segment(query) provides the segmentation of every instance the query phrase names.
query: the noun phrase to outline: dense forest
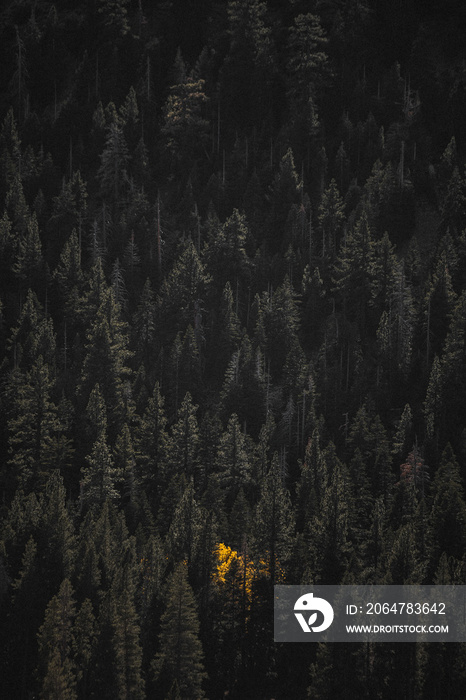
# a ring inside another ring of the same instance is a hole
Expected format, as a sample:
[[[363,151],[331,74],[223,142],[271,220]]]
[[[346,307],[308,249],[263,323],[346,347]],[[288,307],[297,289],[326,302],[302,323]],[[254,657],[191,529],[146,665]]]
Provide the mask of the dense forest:
[[[8,0],[0,11],[0,695],[7,699],[85,700],[305,699],[450,699],[466,697],[466,647],[462,644],[280,644],[273,642],[273,584],[466,583],[466,61],[465,56],[466,6],[452,1],[390,0]]]

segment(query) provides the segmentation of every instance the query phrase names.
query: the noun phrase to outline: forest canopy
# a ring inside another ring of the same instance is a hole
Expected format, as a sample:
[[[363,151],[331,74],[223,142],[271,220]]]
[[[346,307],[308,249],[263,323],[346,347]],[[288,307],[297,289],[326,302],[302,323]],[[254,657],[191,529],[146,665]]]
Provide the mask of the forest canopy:
[[[284,645],[273,643],[273,584],[465,584],[466,563],[466,173],[465,8],[459,3],[359,1],[256,0],[36,2],[9,0],[0,9],[0,629],[0,691],[3,697],[56,699],[233,698],[422,698],[465,697],[466,653],[463,645]]]

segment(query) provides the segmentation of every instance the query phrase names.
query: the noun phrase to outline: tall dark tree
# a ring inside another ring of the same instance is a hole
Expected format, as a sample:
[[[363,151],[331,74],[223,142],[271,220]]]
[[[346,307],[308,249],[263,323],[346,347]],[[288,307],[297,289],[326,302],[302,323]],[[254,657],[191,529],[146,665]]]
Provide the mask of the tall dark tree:
[[[202,684],[206,676],[203,664],[203,654],[202,647],[199,637],[199,623],[194,595],[188,582],[186,565],[180,562],[175,569],[167,585],[166,607],[161,619],[161,630],[159,638],[159,649],[152,665],[152,669],[159,687],[165,693],[176,683],[179,689],[179,696],[183,699],[204,697]]]

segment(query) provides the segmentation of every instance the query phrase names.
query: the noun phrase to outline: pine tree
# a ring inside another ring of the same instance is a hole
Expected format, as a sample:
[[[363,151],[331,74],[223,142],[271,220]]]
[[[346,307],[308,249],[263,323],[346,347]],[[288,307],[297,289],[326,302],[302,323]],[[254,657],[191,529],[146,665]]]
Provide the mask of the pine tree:
[[[334,268],[333,280],[335,284],[335,290],[342,305],[344,315],[357,321],[362,330],[365,326],[368,305],[371,294],[371,277],[370,273],[371,251],[373,244],[372,236],[366,211],[362,213],[361,217],[341,245],[340,252]]]
[[[336,182],[333,178],[328,188],[324,191],[319,208],[319,223],[322,229],[322,257],[324,257],[327,251],[333,258],[338,242],[338,236],[344,224],[345,218],[343,201],[338,190]]]
[[[135,452],[131,432],[126,422],[122,428],[121,432],[117,438],[115,445],[114,454],[115,466],[121,476],[122,481],[124,485],[122,489],[124,499],[128,504],[129,513],[134,514],[137,507],[141,486],[136,469],[136,465]]]
[[[27,224],[26,233],[18,241],[16,255],[12,268],[13,273],[22,280],[27,281],[27,287],[32,287],[37,285],[39,277],[43,270],[43,264],[42,247],[36,214],[34,212]]]
[[[73,660],[75,665],[78,695],[79,699],[88,697],[89,692],[89,676],[94,654],[96,639],[96,622],[92,604],[87,597],[83,602],[76,615],[73,627],[73,637],[72,641],[73,655]]]
[[[224,115],[225,129],[229,122],[235,128],[247,128],[253,125],[261,126],[269,116],[272,94],[272,79],[276,70],[276,63],[272,32],[267,14],[267,4],[261,0],[231,0],[227,5],[228,20],[229,50],[222,67],[220,78],[220,116]]]
[[[35,488],[43,483],[46,476],[46,469],[50,462],[50,453],[53,448],[52,436],[60,431],[56,406],[51,400],[53,384],[48,367],[41,355],[20,383],[12,412],[12,416],[8,422],[9,436],[9,447],[11,455],[10,463],[16,472],[19,485],[23,488]]]
[[[438,564],[442,554],[459,560],[463,557],[465,545],[464,524],[466,520],[466,508],[458,463],[449,443],[443,452],[440,465],[432,482],[432,507],[429,520],[429,540],[430,572],[434,571]]]
[[[435,444],[437,448],[442,435],[451,441],[455,439],[457,424],[454,417],[462,414],[464,404],[463,399],[463,389],[466,384],[463,360],[466,334],[466,293],[463,291],[453,311],[449,331],[445,341],[444,350],[441,360],[436,356],[433,361],[425,402],[425,412],[428,436],[435,439]],[[446,420],[447,407],[449,417],[448,424]]]
[[[452,285],[452,281],[445,249],[438,257],[436,267],[426,293],[424,301],[424,307],[426,334],[426,365],[429,366],[429,358],[440,353],[446,337],[449,325],[457,300]]]
[[[83,418],[83,436],[85,439],[85,445],[89,447],[89,451],[94,443],[102,433],[106,433],[108,424],[107,415],[107,409],[104,398],[100,390],[100,385],[96,383],[89,396],[89,400],[86,407]]]
[[[102,293],[103,298],[87,334],[86,355],[83,361],[79,393],[86,401],[94,384],[98,383],[108,410],[108,417],[109,429],[113,431],[121,424],[125,413],[126,393],[126,384],[130,371],[126,364],[131,354],[128,348],[128,340],[126,324],[121,320],[120,309],[112,290],[107,290]]]
[[[179,331],[185,332],[189,324],[195,326],[196,304],[201,310],[211,278],[207,274],[191,239],[189,239],[185,244],[171,271],[163,282],[160,293],[158,313],[160,324],[164,331],[164,336],[168,342],[171,342]]]
[[[388,438],[384,427],[379,416],[371,416],[364,404],[358,411],[350,427],[348,438],[348,443],[353,450],[359,449],[360,454],[366,465],[367,473],[371,481],[373,493],[387,497],[393,481],[391,473],[391,461]]]
[[[15,241],[12,232],[12,224],[8,216],[7,212],[5,212],[0,220],[0,246],[1,264],[0,271],[2,274],[2,280],[6,280],[10,272],[12,265],[13,253],[15,245]]]
[[[341,464],[337,458],[333,457],[330,461],[335,463],[326,489],[323,496],[322,507],[316,526],[318,561],[319,580],[325,584],[335,584],[341,582],[344,574],[348,575],[349,566],[353,554],[352,533],[354,515],[350,485],[350,479],[346,465]]]
[[[426,394],[424,408],[427,436],[431,439],[436,438],[437,446],[441,428],[443,428],[443,388],[444,384],[439,357],[435,356],[433,361]]]
[[[228,541],[231,547],[237,551],[241,551],[244,547],[249,538],[252,520],[252,514],[250,505],[245,496],[243,488],[240,488],[232,507],[229,519],[228,535],[229,535]]]
[[[270,249],[274,253],[278,251],[283,252],[287,247],[283,245],[286,225],[290,210],[292,206],[300,202],[303,185],[299,178],[292,149],[290,147],[281,159],[278,172],[275,175],[272,187],[272,207],[269,224],[270,228],[268,235]]]
[[[219,472],[220,482],[226,495],[227,505],[228,510],[231,508],[240,488],[247,489],[251,487],[251,468],[247,451],[245,437],[241,430],[237,415],[233,414],[230,418],[226,429],[220,439],[217,455],[217,468]]]
[[[197,461],[196,457],[199,437],[199,429],[196,414],[198,407],[193,404],[189,391],[184,398],[177,415],[178,420],[172,427],[171,435],[167,447],[167,470],[170,475],[179,474],[183,474],[189,478],[193,476]]]
[[[244,332],[240,347],[232,355],[225,372],[225,376],[220,396],[223,412],[226,417],[235,412],[241,419],[246,421],[251,434],[257,434],[264,420],[267,407],[267,378],[265,370],[265,359],[259,347],[254,355],[248,335]]]
[[[412,421],[413,417],[410,405],[406,403],[397,426],[397,429],[392,442],[392,452],[397,458],[401,458],[401,456],[407,452],[407,448],[411,437],[412,425]]]
[[[150,494],[154,491],[161,478],[166,466],[168,443],[168,435],[166,430],[167,420],[164,409],[164,400],[161,394],[159,383],[156,382],[152,395],[149,400],[141,420],[136,430],[135,439],[136,461],[138,477],[141,481],[142,488]]]
[[[328,74],[328,57],[324,50],[328,40],[317,16],[310,14],[301,14],[294,18],[294,24],[289,31],[289,60],[287,66],[289,78],[289,95],[292,100],[293,108],[303,110],[306,115],[310,102],[316,99],[318,90],[323,84]]]
[[[200,535],[202,512],[195,498],[193,481],[190,480],[177,504],[166,540],[166,547],[170,557],[176,562],[183,560],[187,561],[189,567],[197,556],[197,551],[200,545]]]
[[[155,346],[156,334],[156,324],[155,320],[156,310],[156,303],[149,279],[147,279],[143,287],[136,312],[133,317],[132,329],[134,338],[135,350],[135,361],[139,364],[143,362],[147,372],[150,370]]]
[[[201,380],[202,372],[202,357],[201,350],[203,342],[202,324],[199,324],[197,331],[198,339],[196,339],[196,332],[189,324],[183,337],[178,333],[173,344],[169,359],[167,370],[167,382],[168,388],[167,395],[171,402],[172,411],[176,417],[180,409],[180,399],[190,391],[197,397],[202,390]],[[196,303],[196,313],[198,308]]]
[[[98,12],[103,15],[103,20],[104,26],[109,33],[109,36],[114,39],[120,36],[123,37],[128,33],[130,28],[128,22],[126,5],[128,4],[128,0],[99,0]]]
[[[105,433],[101,432],[93,446],[91,454],[87,458],[88,466],[82,469],[81,493],[81,502],[84,507],[90,507],[96,505],[100,505],[108,499],[114,499],[119,498],[120,494],[116,486],[122,480],[122,475],[120,469],[116,468],[106,439]]]
[[[21,141],[20,141],[13,109],[14,108],[10,107],[4,119],[0,136],[0,174],[2,185],[2,193],[10,185],[15,175],[19,173],[20,168],[21,150]]]
[[[60,194],[53,199],[53,213],[47,224],[48,238],[48,255],[54,265],[60,249],[64,250],[63,245],[69,235],[70,230],[77,232],[78,240],[81,245],[83,229],[86,222],[88,194],[86,184],[82,178],[81,173],[78,171],[73,173],[69,180],[63,182]],[[49,241],[53,235],[53,246]]]
[[[271,581],[275,582],[280,576],[279,567],[284,566],[290,555],[293,531],[293,522],[291,502],[290,496],[283,484],[278,454],[274,453],[270,468],[261,485],[261,496],[255,511],[253,530],[254,543],[258,556],[265,558],[268,563],[268,571]]]
[[[250,277],[250,262],[245,247],[248,236],[248,226],[245,215],[234,209],[233,213],[219,230],[212,233],[205,253],[206,263],[213,276],[213,283],[215,287],[215,293],[218,294],[225,286],[228,281],[237,294],[244,291]]]
[[[65,697],[73,700],[77,697],[75,688],[76,684],[76,678],[71,656],[73,637],[72,627],[75,616],[75,606],[74,593],[70,581],[66,579],[62,582],[58,594],[52,598],[46,609],[44,622],[39,631],[38,636],[39,655],[43,681],[42,692],[42,697],[52,700],[58,700]]]
[[[168,98],[163,109],[164,122],[161,131],[165,141],[165,147],[171,155],[174,162],[178,167],[182,160],[190,166],[194,165],[196,158],[200,156],[207,140],[207,130],[209,123],[204,117],[203,106],[207,99],[205,92],[205,81],[201,79],[195,79],[192,73],[188,76],[179,76],[180,82],[171,86]]]
[[[39,503],[42,512],[38,526],[37,542],[40,559],[41,580],[44,591],[51,591],[56,590],[63,579],[72,577],[76,559],[76,539],[72,518],[66,503],[66,492],[64,480],[57,469],[54,469],[50,475],[40,496]]]
[[[417,584],[422,581],[422,573],[423,563],[420,559],[419,552],[416,545],[413,523],[407,523],[399,527],[394,536],[391,549],[387,556],[385,567],[386,572],[384,579],[384,584],[389,585],[402,585]]]
[[[46,317],[36,295],[32,290],[28,290],[24,304],[22,308],[16,325],[12,330],[8,345],[13,350],[13,362],[15,367],[21,367],[30,371],[32,367],[42,357],[45,364],[52,368],[55,364],[56,342],[52,318]]]
[[[222,366],[224,371],[229,360],[239,345],[241,340],[240,323],[235,310],[235,302],[230,282],[227,282],[223,290],[219,315],[217,332],[212,339],[217,346],[217,351],[212,360]]]
[[[371,259],[371,286],[372,300],[371,304],[380,311],[391,309],[396,287],[397,271],[395,249],[390,240],[388,233],[385,232],[382,238],[374,241]]]
[[[110,123],[107,131],[106,146],[101,156],[101,166],[98,173],[100,181],[102,195],[109,198],[113,205],[120,204],[120,198],[126,188],[127,168],[129,161],[128,149],[124,135],[122,126],[116,119]]]
[[[161,619],[161,631],[159,637],[159,649],[152,664],[152,670],[160,688],[165,692],[176,682],[178,686],[182,700],[204,698],[202,683],[206,676],[204,669],[202,647],[199,637],[199,626],[194,595],[188,582],[186,566],[182,561],[175,569],[167,585],[167,594],[166,607]]]
[[[272,295],[264,298],[264,312],[263,317],[264,329],[267,340],[267,344],[265,348],[266,357],[270,362],[270,368],[272,375],[282,372],[288,354],[297,347],[297,332],[299,324],[298,302],[297,297],[290,279],[286,276],[283,284],[278,287]]]
[[[57,283],[63,303],[66,321],[71,324],[75,324],[79,306],[79,297],[82,295],[84,278],[81,266],[81,253],[78,236],[75,229],[73,229],[69,238],[65,244],[61,253],[59,263],[54,273],[54,278]]]
[[[142,661],[142,651],[140,643],[140,628],[134,602],[134,589],[128,585],[120,592],[114,596],[111,609],[113,634],[112,638],[113,648],[113,677],[114,697],[118,700],[141,700],[145,699],[144,682],[141,671]]]
[[[19,240],[24,240],[27,230],[28,225],[31,220],[31,213],[26,201],[23,185],[19,173],[17,173],[11,183],[5,199],[5,212],[13,226],[13,230],[18,237],[15,249],[15,255],[18,249]]]

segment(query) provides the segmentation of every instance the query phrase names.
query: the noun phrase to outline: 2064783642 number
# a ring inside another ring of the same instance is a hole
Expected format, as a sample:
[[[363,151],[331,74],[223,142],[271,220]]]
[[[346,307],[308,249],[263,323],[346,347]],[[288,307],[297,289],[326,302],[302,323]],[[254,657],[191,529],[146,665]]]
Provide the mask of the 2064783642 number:
[[[446,606],[445,603],[424,603],[418,602],[414,603],[410,602],[384,603],[374,603],[370,602],[366,604],[366,614],[370,615],[397,614],[407,614],[422,615],[433,614],[444,615]]]

